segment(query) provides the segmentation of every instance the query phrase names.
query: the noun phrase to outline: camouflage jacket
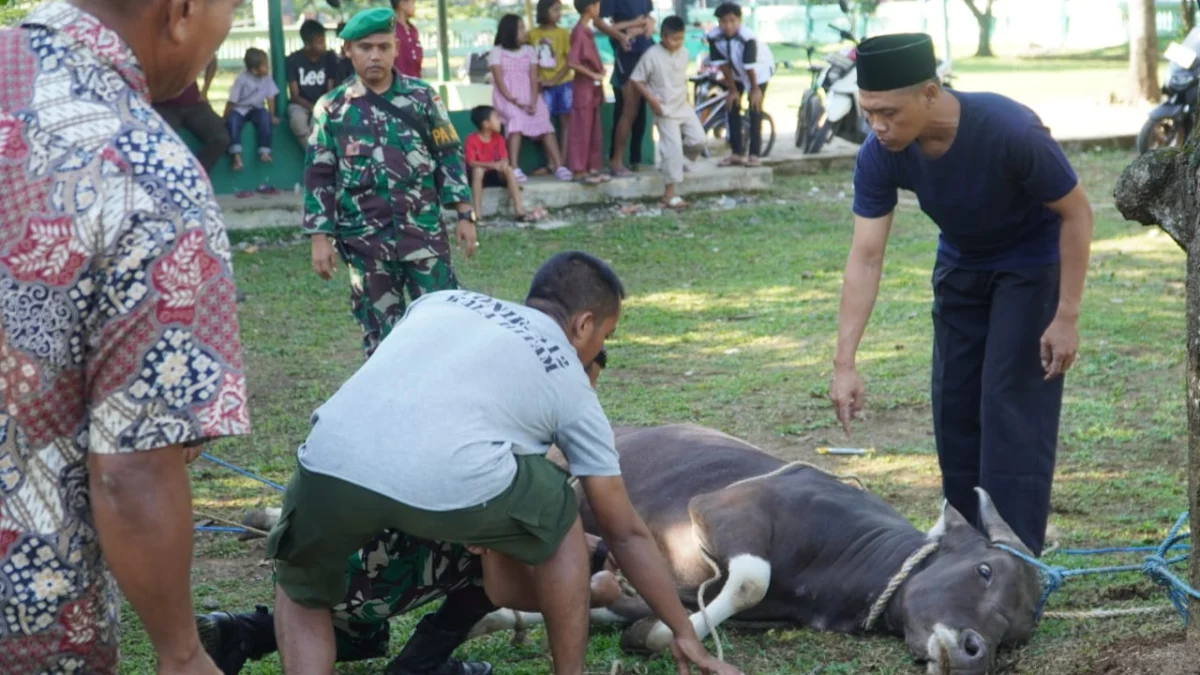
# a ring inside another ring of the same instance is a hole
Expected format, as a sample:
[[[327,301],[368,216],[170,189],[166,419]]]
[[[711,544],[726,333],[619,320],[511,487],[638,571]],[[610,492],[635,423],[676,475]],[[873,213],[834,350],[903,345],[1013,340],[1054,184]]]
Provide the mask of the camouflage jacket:
[[[303,232],[335,235],[340,239],[394,229],[398,237],[413,238],[414,249],[432,245],[435,250],[448,252],[448,243],[440,218],[441,205],[471,201],[461,143],[445,109],[432,88],[424,82],[397,74],[391,87],[381,97],[426,123],[431,147],[394,112],[370,103],[365,86],[356,78],[351,78],[322,97],[313,108],[313,129],[306,156]]]

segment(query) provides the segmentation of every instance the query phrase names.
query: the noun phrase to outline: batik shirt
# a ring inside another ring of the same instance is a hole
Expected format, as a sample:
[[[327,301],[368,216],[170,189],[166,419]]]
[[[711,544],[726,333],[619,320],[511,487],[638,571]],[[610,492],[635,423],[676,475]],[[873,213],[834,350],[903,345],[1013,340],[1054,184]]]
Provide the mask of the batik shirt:
[[[128,46],[94,17],[60,1],[40,6],[17,28],[0,31],[0,673],[116,673],[118,604],[115,586],[101,560],[88,489],[87,454],[134,453],[249,431],[228,240],[205,172],[174,131],[152,110],[145,76]]]
[[[462,144],[440,100],[429,84],[394,72],[394,83],[381,97],[394,106],[406,111],[425,126],[426,139],[396,113],[370,102],[366,88],[356,76],[321,98],[314,108],[313,127],[306,155],[304,217],[303,228],[306,233],[336,234],[341,239],[392,230],[402,238],[403,254],[426,247],[441,255],[449,255],[449,246],[440,218],[441,206],[472,201],[470,188],[466,178]]]

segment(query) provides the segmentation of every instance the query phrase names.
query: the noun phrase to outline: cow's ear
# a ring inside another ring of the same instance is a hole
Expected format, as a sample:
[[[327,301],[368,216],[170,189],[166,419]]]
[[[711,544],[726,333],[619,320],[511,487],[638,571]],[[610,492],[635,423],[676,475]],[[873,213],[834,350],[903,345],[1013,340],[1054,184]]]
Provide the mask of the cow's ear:
[[[961,526],[968,526],[970,525],[957,509],[950,505],[947,499],[943,503],[941,516],[937,522],[927,533],[927,539],[931,541],[939,540],[951,529]]]
[[[980,487],[974,487],[979,499],[979,510],[984,530],[992,544],[1003,544],[1034,558],[1032,553],[1016,535],[999,513],[986,490]]]

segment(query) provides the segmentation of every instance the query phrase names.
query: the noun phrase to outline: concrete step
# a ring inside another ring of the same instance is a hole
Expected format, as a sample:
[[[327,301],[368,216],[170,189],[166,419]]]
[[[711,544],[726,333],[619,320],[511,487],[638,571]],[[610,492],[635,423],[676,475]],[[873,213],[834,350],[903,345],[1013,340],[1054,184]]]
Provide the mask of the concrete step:
[[[645,167],[631,176],[614,179],[608,183],[596,186],[561,181],[549,176],[531,177],[523,187],[522,194],[527,209],[539,207],[549,210],[571,207],[656,199],[662,195],[664,187],[661,173],[650,167]],[[291,192],[272,196],[258,195],[241,198],[230,196],[218,196],[229,230],[300,226],[304,198]],[[773,181],[773,170],[767,167],[747,168],[741,167],[719,168],[715,159],[701,159],[695,163],[676,190],[681,196],[759,191],[768,189]],[[486,188],[481,219],[513,212],[506,188]]]

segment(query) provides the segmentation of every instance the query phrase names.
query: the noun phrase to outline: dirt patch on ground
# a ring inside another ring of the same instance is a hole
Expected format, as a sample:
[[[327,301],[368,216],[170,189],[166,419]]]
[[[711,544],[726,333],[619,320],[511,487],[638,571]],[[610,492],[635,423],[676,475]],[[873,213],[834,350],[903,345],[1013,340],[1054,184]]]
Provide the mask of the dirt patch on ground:
[[[1077,675],[1197,675],[1200,671],[1200,645],[1187,644],[1183,632],[1176,632],[1150,638],[1139,637],[1116,643],[1103,648],[1094,663],[1085,669],[1077,671]]]
[[[888,448],[928,447],[932,451],[933,445],[932,415],[928,406],[913,405],[866,413],[852,424],[852,435],[848,438],[835,417],[832,405],[828,409],[829,426],[793,431],[784,434],[772,433],[769,427],[743,434],[731,432],[786,461],[803,460],[819,464],[823,462],[838,463],[837,459],[815,454],[815,449],[822,446],[841,447],[874,448],[878,451]]]

